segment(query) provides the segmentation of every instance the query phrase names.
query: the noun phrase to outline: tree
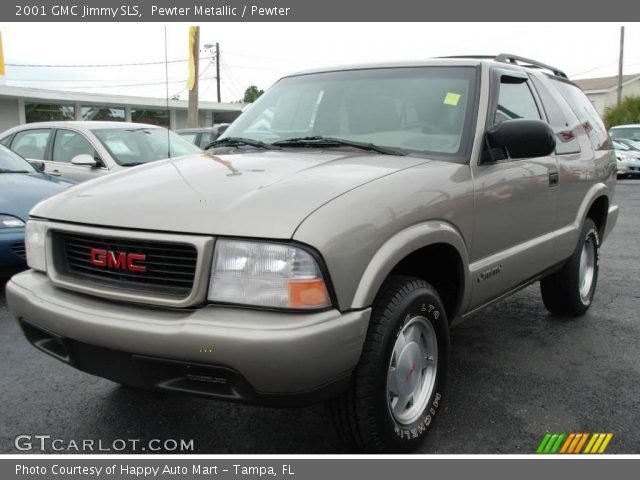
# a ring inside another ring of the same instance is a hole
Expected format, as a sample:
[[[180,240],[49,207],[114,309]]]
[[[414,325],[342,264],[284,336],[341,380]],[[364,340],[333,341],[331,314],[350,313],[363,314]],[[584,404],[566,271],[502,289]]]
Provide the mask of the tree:
[[[627,96],[617,106],[609,107],[605,110],[604,120],[608,129],[614,126],[626,124],[640,123],[640,96]]]
[[[245,91],[244,96],[242,102],[245,103],[252,103],[260,97],[264,92],[264,90],[259,90],[257,86],[253,85],[248,87]]]

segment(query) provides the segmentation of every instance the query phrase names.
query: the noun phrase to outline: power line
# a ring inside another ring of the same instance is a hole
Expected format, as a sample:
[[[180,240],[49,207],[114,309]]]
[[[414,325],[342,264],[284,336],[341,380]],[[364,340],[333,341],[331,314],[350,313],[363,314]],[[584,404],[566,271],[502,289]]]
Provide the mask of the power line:
[[[255,55],[239,53],[234,52],[227,49],[224,49],[223,53],[228,54],[232,54],[230,55],[241,57],[251,58],[274,61],[287,62],[291,60],[291,58],[280,58],[266,57],[262,55]]]
[[[87,89],[110,88],[133,87],[149,86],[158,85],[165,85],[166,82],[171,84],[186,82],[186,79],[181,79],[167,82],[164,81],[148,83],[127,84],[109,85],[82,85],[66,86],[62,86],[62,88],[69,89]],[[215,78],[216,77],[205,77],[204,80]]]
[[[181,59],[179,60],[148,62],[125,63],[117,64],[78,64],[74,65],[54,64],[25,64],[5,63],[6,66],[19,67],[51,68],[89,68],[112,67],[142,66],[153,65],[159,65],[167,63],[174,63],[187,62],[189,59]],[[203,57],[200,59],[204,60],[214,58],[212,57]]]
[[[243,83],[233,73],[225,62],[221,62],[221,67],[225,70],[230,81],[230,83],[224,82],[230,87],[232,83],[235,91],[239,91],[241,95],[243,91]]]
[[[617,62],[610,62],[610,63],[602,65],[597,66],[587,70],[571,74],[569,75],[572,77],[585,74],[588,73],[601,69],[612,66],[617,64]],[[636,63],[632,64],[625,63],[623,67],[628,67],[640,65],[640,63]]]
[[[215,76],[213,77],[203,77],[204,74],[212,64],[210,61],[200,73],[198,77],[199,80],[203,80],[212,78],[216,78]],[[178,96],[188,88],[189,87],[185,86],[181,90],[174,94],[171,98]]]
[[[115,79],[37,79],[15,78],[6,78],[7,81],[22,82],[40,82],[44,83],[65,82],[121,82],[125,81],[129,82],[138,81],[153,81],[160,80],[158,76],[153,78],[133,78],[121,79],[123,78]]]

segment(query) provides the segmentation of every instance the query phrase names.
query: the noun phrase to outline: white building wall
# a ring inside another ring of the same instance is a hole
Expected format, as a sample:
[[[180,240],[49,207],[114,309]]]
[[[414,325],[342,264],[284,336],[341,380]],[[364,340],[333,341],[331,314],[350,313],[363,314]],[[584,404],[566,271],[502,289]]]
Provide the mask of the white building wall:
[[[20,117],[19,103],[17,99],[7,98],[0,98],[0,133],[21,123]]]

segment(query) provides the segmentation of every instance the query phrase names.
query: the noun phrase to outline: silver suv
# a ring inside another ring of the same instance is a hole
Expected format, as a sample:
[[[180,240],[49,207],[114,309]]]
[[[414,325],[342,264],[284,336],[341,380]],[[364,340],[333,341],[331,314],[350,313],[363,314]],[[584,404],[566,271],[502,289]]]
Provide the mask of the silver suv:
[[[209,151],[178,159],[161,161],[74,187],[34,207],[27,228],[27,256],[31,270],[13,277],[7,287],[8,304],[33,346],[79,369],[127,385],[185,393],[232,401],[280,405],[327,401],[338,430],[345,439],[367,451],[407,451],[416,447],[428,432],[443,403],[449,353],[449,327],[525,286],[540,281],[544,306],[562,317],[584,315],[593,300],[598,274],[600,245],[617,221],[618,208],[613,201],[617,164],[606,130],[587,98],[560,70],[509,54],[491,58],[459,58],[321,69],[285,77],[242,114]]]

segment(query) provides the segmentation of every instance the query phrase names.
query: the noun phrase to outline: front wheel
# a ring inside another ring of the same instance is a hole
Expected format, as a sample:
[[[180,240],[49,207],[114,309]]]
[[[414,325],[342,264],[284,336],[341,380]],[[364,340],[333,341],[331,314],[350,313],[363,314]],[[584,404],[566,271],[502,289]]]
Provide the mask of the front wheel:
[[[541,291],[544,304],[547,309],[555,314],[567,316],[579,316],[584,314],[591,305],[595,293],[599,269],[599,261],[600,239],[596,225],[591,218],[586,218],[576,250],[560,270],[541,280]]]
[[[449,350],[448,322],[440,297],[431,285],[420,279],[403,276],[393,276],[386,281],[373,305],[372,314],[361,358],[356,368],[348,391],[328,405],[335,425],[344,440],[368,452],[405,452],[413,450],[419,446],[429,430],[440,407],[446,378]]]

